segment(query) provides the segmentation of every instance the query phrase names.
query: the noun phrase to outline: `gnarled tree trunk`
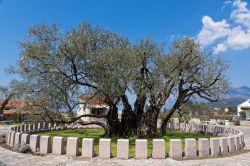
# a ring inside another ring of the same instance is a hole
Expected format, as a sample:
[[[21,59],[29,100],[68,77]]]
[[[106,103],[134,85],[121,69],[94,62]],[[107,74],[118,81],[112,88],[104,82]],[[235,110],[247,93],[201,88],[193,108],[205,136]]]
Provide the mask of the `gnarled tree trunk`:
[[[105,131],[105,136],[110,137],[115,136],[119,136],[120,130],[120,122],[118,118],[118,108],[114,105],[110,105],[110,109],[108,113],[106,118],[107,122],[107,129]]]
[[[138,123],[137,133],[138,137],[143,138],[147,138],[155,136],[157,133],[157,124],[158,114],[160,110],[155,108],[149,108],[149,110],[145,113],[143,115],[141,119]]]

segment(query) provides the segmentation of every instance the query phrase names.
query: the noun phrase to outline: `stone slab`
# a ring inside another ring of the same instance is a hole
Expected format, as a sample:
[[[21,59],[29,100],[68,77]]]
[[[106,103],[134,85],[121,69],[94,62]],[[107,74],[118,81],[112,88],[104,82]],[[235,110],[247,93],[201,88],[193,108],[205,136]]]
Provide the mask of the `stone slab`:
[[[13,131],[11,132],[10,143],[10,147],[14,147],[15,137],[15,133],[17,133]]]
[[[74,157],[79,155],[80,154],[79,149],[79,138],[75,137],[68,137],[67,142],[66,154],[69,156],[73,156]]]
[[[129,139],[118,139],[117,142],[117,158],[122,159],[128,159],[129,157]]]
[[[196,139],[192,138],[188,138],[186,139],[185,140],[185,157],[189,158],[193,158],[197,157],[197,144]]]
[[[153,148],[152,157],[155,159],[164,159],[166,156],[165,144],[165,140],[163,139],[153,139]]]
[[[53,140],[52,153],[53,154],[61,155],[66,153],[64,149],[64,138],[62,137],[55,136],[57,137],[53,137]]]
[[[94,139],[92,138],[83,138],[82,143],[82,157],[91,158],[95,157],[94,156]]]
[[[202,157],[208,157],[209,155],[209,140],[206,138],[200,138],[199,140],[198,138],[198,142],[199,156]]]
[[[100,139],[99,142],[99,157],[102,158],[110,158],[111,156],[111,139]]]
[[[231,136],[227,137],[228,141],[229,152],[235,152],[236,150],[234,138],[234,136]]]
[[[38,135],[31,135],[30,138],[30,147],[32,152],[38,152],[38,148],[40,147],[40,136]]]
[[[22,134],[21,137],[21,144],[29,144],[30,142],[30,135],[28,134]]]
[[[222,154],[226,154],[229,152],[228,149],[229,151],[228,147],[229,149],[228,145],[228,141],[227,137],[220,137],[219,140],[220,150]]]
[[[52,152],[51,143],[51,137],[49,136],[40,136],[40,154],[48,154]]]
[[[174,159],[178,159],[182,158],[182,147],[181,140],[179,139],[170,139],[170,146],[169,157]]]
[[[210,145],[211,155],[214,156],[218,155],[220,153],[219,138],[210,138]]]
[[[240,139],[238,135],[236,135],[235,137],[234,135],[235,148],[236,151],[239,151],[240,149]]]
[[[21,133],[17,132],[16,134],[15,132],[15,137],[14,146],[16,146],[20,145],[21,141]]]
[[[135,158],[138,159],[147,159],[147,139],[136,139],[135,155]]]

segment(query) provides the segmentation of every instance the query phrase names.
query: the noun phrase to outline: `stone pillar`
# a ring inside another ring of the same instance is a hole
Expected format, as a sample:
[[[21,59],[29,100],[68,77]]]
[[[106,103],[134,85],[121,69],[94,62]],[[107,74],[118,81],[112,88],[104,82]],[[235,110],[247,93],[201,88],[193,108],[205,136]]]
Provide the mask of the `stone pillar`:
[[[66,154],[70,156],[73,156],[74,157],[79,155],[79,141],[78,137],[68,137],[67,142]]]
[[[17,132],[20,132],[21,130],[21,126],[17,126]]]
[[[214,156],[219,154],[220,153],[219,138],[210,138],[210,143],[211,155]]]
[[[170,158],[177,159],[182,158],[182,148],[181,139],[170,139],[170,149],[169,154]]]
[[[32,152],[37,152],[38,147],[39,149],[40,141],[40,136],[38,135],[31,135],[30,138],[30,147]]]
[[[102,158],[110,158],[111,156],[111,139],[100,139],[99,142],[99,157]]]
[[[50,123],[48,123],[48,129],[51,130],[52,128],[52,124]]]
[[[164,159],[166,156],[165,144],[165,140],[163,139],[153,139],[153,148],[152,157],[155,159]]]
[[[122,159],[128,159],[129,157],[129,139],[118,139],[117,142],[117,158]]]
[[[33,124],[29,124],[28,127],[28,131],[33,131]]]
[[[192,138],[187,138],[189,139],[185,139],[185,157],[189,158],[193,158],[197,157],[197,150],[196,139]]]
[[[15,139],[15,133],[17,132],[11,132],[10,145],[10,147],[14,147]]]
[[[39,124],[35,123],[33,125],[33,130],[36,130],[34,131],[38,130],[38,125]]]
[[[24,124],[24,132],[27,132],[28,130],[28,124]]]
[[[238,135],[234,136],[235,147],[236,151],[239,151],[240,149],[240,140],[238,139],[240,139]]]
[[[29,144],[30,142],[30,135],[28,134],[22,134],[21,139],[21,144]]]
[[[6,141],[7,145],[10,145],[11,132],[14,132],[10,130],[9,130],[7,134],[8,134]]]
[[[234,139],[234,136],[231,136],[227,137],[228,140],[229,152],[235,152],[236,150]]]
[[[200,157],[208,157],[209,155],[209,140],[206,138],[202,138],[198,140],[199,154]]]
[[[10,145],[11,133],[14,132],[10,130],[9,132],[8,130],[8,138],[6,142],[9,146]]]
[[[57,124],[55,122],[53,125],[53,129],[56,130],[57,128]]]
[[[220,137],[219,140],[220,149],[222,154],[227,154],[228,152],[228,139],[225,137]]]
[[[39,123],[38,124],[38,130],[42,130],[43,128],[43,123],[41,122]]]
[[[242,141],[242,136],[243,135],[239,134],[239,138],[240,146],[241,149],[244,147]]]
[[[20,145],[21,141],[21,133],[15,133],[15,137],[14,146]]]
[[[147,139],[136,139],[135,155],[135,158],[138,159],[147,159]]]
[[[82,157],[91,158],[93,158],[94,154],[94,139],[92,138],[83,138],[82,143]]]
[[[244,147],[245,145],[244,134],[242,134],[242,140]]]
[[[64,145],[64,138],[63,137],[59,137],[55,136],[57,137],[53,137],[53,142],[52,153],[55,154],[60,155],[65,154]]]
[[[48,130],[48,122],[43,122],[43,128],[44,130]]]
[[[21,125],[21,131],[20,129],[21,134],[23,132],[25,132],[25,125]]]
[[[47,154],[52,152],[51,143],[51,137],[49,136],[41,136],[40,139],[40,154]]]

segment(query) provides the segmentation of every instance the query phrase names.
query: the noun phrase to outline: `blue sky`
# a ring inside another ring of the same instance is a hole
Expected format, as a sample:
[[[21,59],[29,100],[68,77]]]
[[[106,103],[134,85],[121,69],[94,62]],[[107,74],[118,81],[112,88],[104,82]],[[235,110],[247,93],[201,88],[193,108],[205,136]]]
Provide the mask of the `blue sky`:
[[[250,28],[249,1],[243,0],[234,0],[230,1],[222,0],[147,0],[87,0],[21,0],[0,0],[0,85],[6,85],[14,77],[5,74],[4,69],[11,65],[15,65],[20,53],[18,46],[18,42],[23,40],[29,28],[34,25],[41,23],[49,24],[54,23],[58,23],[66,31],[71,29],[82,22],[88,22],[94,25],[98,24],[102,27],[114,32],[120,33],[126,36],[131,40],[135,42],[145,37],[150,36],[158,42],[168,42],[175,38],[185,36],[189,36],[197,38],[205,47],[214,51],[216,56],[223,56],[230,65],[227,75],[232,85],[236,87],[243,86],[250,86]],[[243,18],[237,17],[243,14],[245,14]]]

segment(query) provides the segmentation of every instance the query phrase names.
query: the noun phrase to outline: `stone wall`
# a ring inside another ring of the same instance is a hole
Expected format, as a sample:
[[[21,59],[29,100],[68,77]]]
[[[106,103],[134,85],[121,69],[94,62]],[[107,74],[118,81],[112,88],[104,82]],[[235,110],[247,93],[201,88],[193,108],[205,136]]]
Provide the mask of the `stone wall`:
[[[195,158],[213,156],[230,153],[243,149],[245,145],[243,132],[237,129],[231,127],[223,126],[188,124],[183,123],[173,124],[169,123],[167,126],[167,130],[173,130],[196,133],[212,134],[216,137],[210,139],[204,138],[197,139],[191,138],[185,139],[184,151],[182,151],[182,144],[180,139],[170,139],[170,147],[169,154],[166,154],[165,145],[165,139],[153,139],[153,143],[152,158],[157,159],[163,159],[168,156],[173,159],[190,158]],[[46,122],[41,123],[33,124],[26,124],[19,126],[12,127],[8,132],[6,136],[7,140],[7,144],[11,147],[16,146],[14,145],[24,143],[30,145],[32,152],[43,154],[48,154],[50,153],[58,155],[78,156],[82,156],[86,158],[90,158],[94,157],[94,139],[90,138],[84,138],[82,141],[82,152],[79,151],[79,138],[75,137],[69,137],[67,140],[66,150],[64,143],[64,137],[53,137],[53,139],[48,136],[38,136],[36,133],[53,130],[61,130],[71,128],[67,126],[60,126],[55,124],[51,124]],[[135,159],[144,159],[148,158],[147,145],[147,139],[136,139],[135,144]],[[129,159],[129,139],[117,139],[117,158],[125,159]],[[99,139],[99,158],[111,158],[111,139]]]

